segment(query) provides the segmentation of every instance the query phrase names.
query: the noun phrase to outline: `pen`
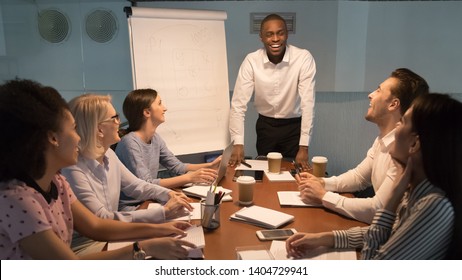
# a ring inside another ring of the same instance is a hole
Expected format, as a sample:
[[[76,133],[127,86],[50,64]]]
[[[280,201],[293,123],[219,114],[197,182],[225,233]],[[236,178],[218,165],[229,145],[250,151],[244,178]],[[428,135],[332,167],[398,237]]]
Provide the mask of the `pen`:
[[[246,162],[245,161],[241,161],[241,165],[242,164],[247,167],[250,168],[252,168],[252,166]]]
[[[301,167],[300,164],[297,163],[296,164],[294,160],[293,162],[296,174],[300,176]]]

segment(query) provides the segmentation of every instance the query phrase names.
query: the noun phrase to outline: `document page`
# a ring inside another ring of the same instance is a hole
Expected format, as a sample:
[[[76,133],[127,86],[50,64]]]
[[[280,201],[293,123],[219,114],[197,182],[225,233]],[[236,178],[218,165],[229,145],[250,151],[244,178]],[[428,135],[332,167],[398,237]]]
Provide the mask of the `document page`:
[[[308,250],[302,259],[317,260],[357,260],[357,255],[355,249],[337,249],[322,247],[318,247],[320,248],[312,249]],[[285,241],[275,240],[271,243],[270,251],[275,260],[288,260],[293,258],[287,258],[287,251],[285,245]]]
[[[309,207],[318,207],[323,205],[317,204],[312,204],[304,203],[301,198],[300,196],[300,192],[298,191],[279,191],[277,193],[280,205],[283,206],[288,206]]]

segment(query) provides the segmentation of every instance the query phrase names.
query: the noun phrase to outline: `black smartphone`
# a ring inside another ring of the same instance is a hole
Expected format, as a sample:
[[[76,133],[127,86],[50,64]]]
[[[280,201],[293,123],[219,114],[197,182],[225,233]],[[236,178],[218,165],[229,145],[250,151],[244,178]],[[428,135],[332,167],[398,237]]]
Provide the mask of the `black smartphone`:
[[[240,176],[250,176],[254,178],[257,182],[260,181],[262,181],[264,171],[260,170],[236,170],[233,177],[233,181],[237,181],[235,180]]]

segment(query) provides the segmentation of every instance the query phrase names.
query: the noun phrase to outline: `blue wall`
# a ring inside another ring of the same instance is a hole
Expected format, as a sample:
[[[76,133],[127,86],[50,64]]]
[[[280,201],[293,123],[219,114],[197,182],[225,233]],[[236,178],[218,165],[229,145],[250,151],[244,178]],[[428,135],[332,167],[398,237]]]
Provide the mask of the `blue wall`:
[[[425,77],[433,90],[452,94],[462,100],[462,86],[459,81],[462,76],[462,34],[459,29],[462,24],[462,2],[454,1],[367,2],[363,1],[191,1],[166,2],[139,3],[139,6],[198,9],[223,10],[227,12],[226,33],[230,91],[232,93],[238,69],[245,55],[261,46],[258,35],[250,33],[249,12],[296,12],[296,34],[290,35],[289,40],[292,44],[309,49],[315,58],[317,65],[317,90],[314,134],[310,148],[310,155],[326,155],[329,159],[329,172],[334,175],[354,166],[362,159],[377,133],[376,127],[363,119],[368,106],[367,94],[386,78],[393,69],[400,67],[408,67]],[[112,95],[115,107],[119,110],[126,93],[132,89],[132,81],[127,22],[123,7],[128,5],[129,1],[47,0],[37,0],[35,5],[25,0],[4,0],[0,6],[0,81],[17,77],[33,79],[45,84],[54,86],[68,99],[86,92],[108,93]],[[57,9],[67,15],[71,24],[70,36],[62,43],[50,44],[40,37],[37,26],[37,11],[47,8]],[[118,29],[116,37],[111,41],[103,44],[92,41],[85,33],[84,24],[87,14],[98,8],[110,10],[117,17]],[[254,124],[257,114],[250,103],[246,126],[246,153],[252,156],[256,154],[254,145],[255,141]]]

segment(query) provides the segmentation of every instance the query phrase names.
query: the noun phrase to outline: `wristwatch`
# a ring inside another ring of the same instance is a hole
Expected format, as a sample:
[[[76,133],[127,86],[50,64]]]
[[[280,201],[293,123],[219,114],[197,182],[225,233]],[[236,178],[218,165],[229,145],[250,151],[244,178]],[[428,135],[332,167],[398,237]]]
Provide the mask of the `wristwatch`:
[[[138,241],[137,241],[133,243],[133,259],[136,260],[145,260],[146,256],[146,252],[142,249]]]

